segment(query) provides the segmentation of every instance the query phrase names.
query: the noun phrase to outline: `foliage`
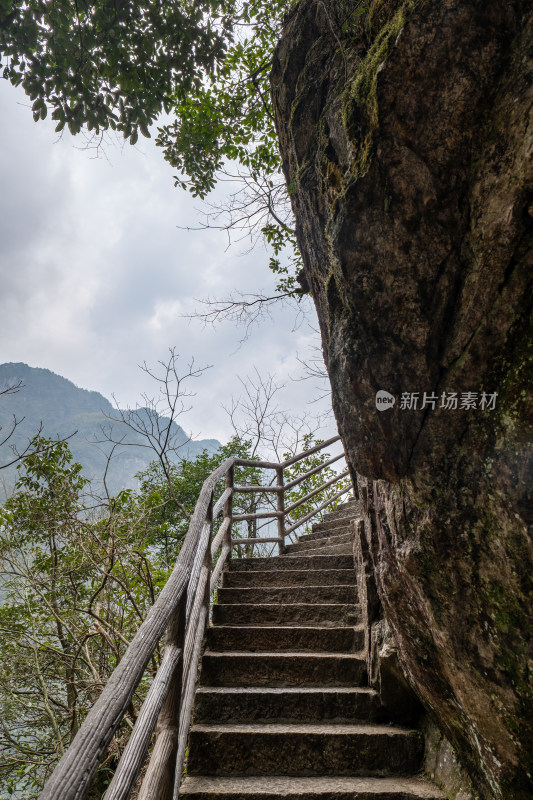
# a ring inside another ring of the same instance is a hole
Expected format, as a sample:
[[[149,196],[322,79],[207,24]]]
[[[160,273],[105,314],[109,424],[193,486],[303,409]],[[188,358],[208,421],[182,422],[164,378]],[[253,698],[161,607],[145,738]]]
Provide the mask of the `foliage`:
[[[91,707],[167,579],[181,547],[201,486],[208,475],[232,455],[248,460],[259,457],[258,442],[237,433],[214,453],[204,451],[198,456],[172,465],[168,473],[158,460],[140,475],[140,491],[124,490],[111,499],[94,497],[66,442],[35,437],[17,482],[16,491],[0,510],[0,708],[0,789],[21,798],[35,798]],[[94,800],[103,794],[122,751],[160,657],[157,651],[100,766],[90,797]],[[273,508],[272,494],[238,493],[234,495],[234,513],[249,513]],[[268,485],[273,473],[254,466],[235,467],[235,485]],[[328,467],[324,472],[306,479],[287,493],[286,504],[294,503],[336,473]],[[287,482],[326,462],[328,454],[318,453],[301,460],[285,471]],[[234,524],[233,538],[255,538],[273,522],[261,523],[253,520]],[[322,491],[292,514],[296,521],[336,492],[337,487]],[[255,546],[245,544],[237,548],[238,555],[267,555]],[[319,442],[307,433],[300,445],[308,449]],[[215,501],[225,489],[222,480],[215,491]],[[260,405],[262,424],[266,412]]]
[[[32,100],[34,119],[45,119],[48,105],[60,131],[66,124],[72,133],[78,133],[84,125],[98,133],[109,128],[121,132],[134,144],[140,132],[149,137],[149,128],[162,110],[169,110],[172,100],[200,90],[204,73],[212,71],[226,52],[230,35],[230,5],[222,0],[203,0],[177,3],[165,0],[156,3],[127,0],[111,3],[106,0],[55,0],[54,4],[40,0],[0,0],[0,51],[3,56],[3,76],[16,85],[21,84]]]
[[[250,443],[235,437],[211,456],[207,451],[172,468],[173,492],[158,461],[143,473],[139,493],[126,490],[102,501],[87,493],[89,483],[81,476],[81,466],[73,461],[67,443],[38,438],[32,442],[33,452],[27,457],[14,494],[0,510],[0,559],[2,604],[0,608],[0,791],[16,791],[18,798],[34,798],[77,730],[168,577],[185,536],[188,520],[182,509],[192,511],[204,479],[231,455],[250,458]],[[135,695],[126,719],[109,747],[93,789],[94,798],[102,796],[138,711],[148,683],[158,664],[157,655]],[[260,469],[237,468],[236,481],[259,483],[263,479]],[[235,511],[248,512],[254,500],[248,494]]]
[[[247,459],[254,459],[251,449],[251,441],[235,435],[215,452],[211,454],[206,450],[194,459],[184,459],[171,467],[170,475],[173,491],[171,492],[160,465],[156,461],[140,475],[141,481],[140,495],[153,510],[151,522],[170,561],[175,558],[187,530],[189,519],[175,503],[173,497],[179,497],[184,508],[191,516],[204,481],[214,470],[232,456]],[[234,479],[236,484],[248,484],[261,485],[265,479],[262,470],[251,467],[236,467]],[[236,495],[234,502],[234,513],[250,513],[254,511],[258,501],[251,495]],[[225,489],[220,481],[215,490],[214,498],[216,502]],[[249,525],[245,535],[254,535],[255,526]],[[239,536],[240,525],[235,524],[234,536]],[[215,524],[215,531],[221,522],[220,517]]]
[[[163,111],[174,119],[160,127],[157,139],[167,161],[177,170],[176,184],[189,189],[194,196],[205,198],[222,174],[238,182],[240,187],[230,200],[225,228],[264,238],[271,251],[270,267],[277,275],[279,292],[296,292],[295,276],[302,266],[293,230],[289,197],[282,177],[268,81],[273,52],[280,33],[283,18],[294,0],[243,0],[211,0],[151,3],[128,0],[112,3],[102,0],[55,0],[54,4],[38,0],[0,0],[0,48],[4,78],[22,86],[33,102],[34,119],[45,119],[50,107],[59,132],[66,126],[75,135],[85,126],[98,137],[111,128],[135,144],[139,134],[150,137],[150,127]],[[228,171],[231,164],[237,164],[237,174]]]
[[[87,481],[81,477],[81,466],[73,462],[66,443],[42,440],[32,443],[38,452],[25,459],[25,474],[19,478],[15,493],[0,511],[0,555],[4,601],[0,609],[0,700],[2,707],[0,734],[0,781],[8,792],[16,788],[18,797],[34,797],[75,734],[89,707],[93,704],[169,574],[171,564],[154,531],[151,507],[143,497],[126,490],[107,503],[98,505],[93,497],[84,494]],[[126,720],[112,742],[96,780],[94,797],[100,796],[136,716],[146,687],[142,683],[133,699]]]
[[[283,18],[292,5],[291,0],[277,0],[267,4],[253,0],[244,2],[234,22],[234,38],[225,56],[207,76],[201,91],[185,98],[178,98],[172,110],[174,121],[160,128],[157,142],[164,150],[165,158],[181,173],[176,178],[176,184],[189,189],[194,195],[203,198],[213,189],[221,172],[226,172],[227,163],[237,163],[241,171],[230,178],[242,180],[242,187],[227,210],[230,221],[228,228],[245,229],[253,237],[256,226],[273,252],[268,266],[279,276],[278,291],[291,291],[295,289],[295,275],[302,266],[292,226],[292,215],[284,182],[280,177],[281,165],[270,95],[269,77],[274,49],[280,35]],[[285,253],[289,263],[282,263],[281,257]]]
[[[203,198],[213,189],[221,174],[241,184],[225,211],[225,228],[243,231],[252,238],[260,234],[272,252],[268,266],[278,277],[277,291],[294,292],[296,288],[296,276],[302,265],[294,233],[289,198],[281,173],[281,163],[270,95],[269,78],[273,52],[280,35],[283,18],[292,5],[291,0],[277,0],[267,4],[253,0],[244,2],[234,22],[234,38],[225,56],[207,76],[201,91],[194,95],[178,99],[172,110],[174,121],[160,128],[157,143],[163,148],[166,160],[181,173],[176,178],[176,185],[190,189],[193,195]],[[228,164],[238,164],[237,173],[229,171]]]

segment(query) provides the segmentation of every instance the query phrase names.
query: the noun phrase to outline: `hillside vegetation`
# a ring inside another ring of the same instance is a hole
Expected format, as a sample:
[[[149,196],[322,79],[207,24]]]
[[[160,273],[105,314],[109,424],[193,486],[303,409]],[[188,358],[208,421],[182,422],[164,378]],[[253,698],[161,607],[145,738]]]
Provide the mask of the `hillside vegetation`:
[[[109,400],[99,393],[79,388],[72,382],[46,369],[31,367],[22,363],[5,363],[0,366],[0,391],[20,385],[18,391],[0,396],[0,426],[3,439],[11,429],[15,418],[19,422],[10,440],[0,447],[0,467],[13,459],[13,446],[21,452],[42,425],[42,434],[52,438],[68,438],[69,446],[75,460],[83,466],[83,475],[92,481],[101,481],[106,465],[107,455],[111,449],[109,443],[97,444],[111,434],[116,441],[124,437],[124,443],[113,455],[107,474],[107,486],[112,495],[124,488],[136,488],[138,482],[134,475],[146,468],[154,458],[154,452],[142,446],[142,437],[129,429]],[[182,428],[173,422],[171,426],[181,458],[194,458],[204,450],[213,453],[221,444],[213,439],[192,441]],[[0,500],[10,494],[16,481],[16,465],[0,471]],[[140,412],[147,418],[150,412],[141,408]]]

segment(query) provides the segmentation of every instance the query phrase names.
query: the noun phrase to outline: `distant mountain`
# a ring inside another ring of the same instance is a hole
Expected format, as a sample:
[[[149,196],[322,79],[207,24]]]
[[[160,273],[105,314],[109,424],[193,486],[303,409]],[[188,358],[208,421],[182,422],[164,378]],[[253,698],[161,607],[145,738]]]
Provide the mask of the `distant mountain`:
[[[22,363],[6,363],[0,365],[0,392],[21,382],[21,388],[15,393],[0,395],[0,442],[11,428],[14,416],[22,421],[9,441],[0,448],[0,466],[10,461],[13,453],[8,445],[14,445],[21,451],[43,423],[43,435],[53,438],[69,437],[69,445],[75,460],[82,464],[85,476],[98,483],[102,480],[106,462],[105,446],[94,443],[102,438],[102,428],[113,428],[113,439],[124,438],[132,446],[122,446],[112,460],[107,475],[107,482],[110,492],[115,493],[123,488],[137,488],[135,474],[144,469],[155,457],[154,452],[141,446],[143,439],[133,434],[122,421],[110,421],[109,417],[117,417],[117,411],[106,398],[97,392],[78,388],[70,381],[46,369],[34,368]],[[221,443],[213,439],[192,441],[181,427],[174,423],[172,429],[180,446],[179,456],[189,458],[194,457],[206,449],[212,453]],[[0,470],[0,500],[12,491],[17,475],[15,467]],[[140,410],[147,419],[149,410]]]

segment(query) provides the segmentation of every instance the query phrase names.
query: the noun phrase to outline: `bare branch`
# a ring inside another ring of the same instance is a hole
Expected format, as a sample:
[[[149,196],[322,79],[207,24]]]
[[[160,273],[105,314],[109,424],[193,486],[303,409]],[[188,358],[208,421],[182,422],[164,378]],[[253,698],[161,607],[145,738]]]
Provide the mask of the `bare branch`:
[[[137,404],[135,408],[121,409],[114,396],[116,409],[114,415],[104,415],[112,422],[124,424],[137,438],[133,441],[129,440],[126,434],[116,438],[112,428],[102,430],[104,441],[113,444],[112,455],[116,447],[144,447],[152,450],[160,465],[168,485],[169,492],[175,505],[188,520],[191,515],[175,494],[172,478],[172,462],[179,459],[179,451],[191,441],[192,435],[185,441],[179,441],[179,430],[175,420],[191,408],[184,400],[195,395],[187,386],[188,382],[201,376],[211,366],[196,367],[192,358],[183,374],[178,371],[178,363],[179,357],[174,348],[169,348],[169,359],[157,362],[161,369],[152,369],[144,362],[140,367],[143,371],[155,380],[159,386],[159,397],[150,397],[144,393],[142,397],[144,405]]]
[[[206,311],[196,311],[192,313],[183,315],[184,318],[198,320],[206,326],[210,325],[214,326],[222,322],[229,322],[242,327],[244,332],[239,344],[245,342],[249,337],[253,326],[265,318],[272,318],[272,310],[280,305],[297,303],[296,307],[297,315],[295,321],[296,328],[305,313],[305,308],[299,305],[301,297],[297,300],[292,291],[273,295],[253,294],[245,294],[237,292],[225,299],[219,300],[210,298],[204,299],[197,299],[198,303],[205,307]]]
[[[242,393],[238,398],[232,397],[231,404],[223,407],[229,417],[233,429],[238,436],[251,440],[253,456],[256,456],[260,449],[278,461],[284,460],[286,453],[295,454],[299,451],[306,436],[317,434],[329,417],[326,413],[298,415],[292,415],[278,405],[276,396],[285,387],[271,375],[262,375],[256,367],[253,374],[238,379],[243,389]]]
[[[24,385],[22,381],[23,380],[19,380],[17,384],[12,385],[0,390],[0,396],[10,394],[14,394],[19,392]]]

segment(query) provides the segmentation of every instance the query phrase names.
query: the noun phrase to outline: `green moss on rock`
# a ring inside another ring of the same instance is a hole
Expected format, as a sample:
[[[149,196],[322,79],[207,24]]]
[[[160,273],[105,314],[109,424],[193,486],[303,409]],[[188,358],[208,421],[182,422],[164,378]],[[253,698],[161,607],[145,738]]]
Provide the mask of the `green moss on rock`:
[[[344,122],[351,135],[356,151],[356,156],[353,169],[354,176],[358,177],[366,172],[370,163],[375,131],[379,125],[379,114],[377,94],[378,74],[396,40],[405,24],[408,15],[419,0],[373,0],[368,9],[368,21],[367,26],[371,41],[368,51],[358,66],[343,94],[342,110]]]

